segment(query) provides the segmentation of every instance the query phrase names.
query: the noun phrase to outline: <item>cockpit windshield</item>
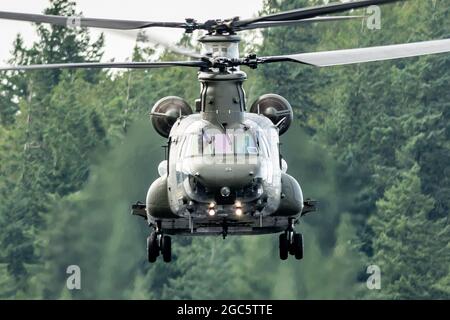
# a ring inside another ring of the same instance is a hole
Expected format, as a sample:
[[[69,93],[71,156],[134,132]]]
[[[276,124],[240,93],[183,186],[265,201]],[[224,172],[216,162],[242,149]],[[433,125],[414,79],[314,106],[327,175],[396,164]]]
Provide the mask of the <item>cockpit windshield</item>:
[[[241,130],[237,131],[227,130],[226,134],[218,131],[210,132],[202,131],[201,133],[188,135],[183,146],[185,157],[208,156],[235,155],[257,155],[261,152],[258,146],[258,141],[254,134],[248,131]]]
[[[183,195],[192,200],[206,204],[216,201],[217,191],[225,185],[242,201],[254,201],[261,195],[261,191],[268,195],[271,203],[275,208],[279,200],[281,172],[280,168],[278,131],[273,127],[268,127],[263,130],[249,120],[236,129],[214,127],[208,124],[200,123],[179,135],[170,137],[171,146],[169,154],[169,172],[167,176],[173,184],[172,194],[180,198],[172,205],[180,210],[184,207]]]

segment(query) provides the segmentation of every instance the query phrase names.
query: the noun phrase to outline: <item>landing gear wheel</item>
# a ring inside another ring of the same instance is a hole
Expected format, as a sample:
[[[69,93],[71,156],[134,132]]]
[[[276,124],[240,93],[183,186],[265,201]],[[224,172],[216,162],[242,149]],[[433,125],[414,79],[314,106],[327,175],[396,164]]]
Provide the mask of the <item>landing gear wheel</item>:
[[[289,245],[289,249],[288,252],[289,250],[289,255],[295,255],[294,246],[295,245],[291,244]]]
[[[288,253],[289,245],[286,233],[282,233],[279,237],[279,251],[280,259],[282,260],[286,260],[288,257],[289,251]]]
[[[304,250],[303,241],[303,235],[301,234],[295,233],[293,237],[293,242],[291,246],[294,253],[293,254],[297,260],[301,260],[303,257]]]
[[[170,236],[164,236],[162,239],[162,243],[161,250],[164,262],[168,263],[169,262],[171,261],[171,240]]]
[[[147,239],[147,250],[148,260],[150,263],[154,263],[156,261],[157,257],[159,254],[159,249],[158,240],[156,232],[152,232],[152,233]]]

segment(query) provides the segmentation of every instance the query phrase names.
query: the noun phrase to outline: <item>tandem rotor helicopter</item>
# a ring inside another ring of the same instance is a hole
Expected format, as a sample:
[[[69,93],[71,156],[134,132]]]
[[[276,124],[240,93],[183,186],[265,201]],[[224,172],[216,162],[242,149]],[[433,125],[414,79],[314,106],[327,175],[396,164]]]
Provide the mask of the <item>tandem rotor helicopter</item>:
[[[252,68],[269,63],[292,62],[321,67],[352,64],[450,52],[450,39],[356,49],[259,57],[254,53],[240,58],[238,32],[247,30],[358,18],[357,16],[324,16],[369,6],[401,2],[407,0],[361,0],[351,2],[330,4],[276,13],[249,19],[237,18],[199,22],[193,19],[187,19],[183,22],[159,22],[101,19],[17,13],[0,11],[0,19],[16,20],[70,27],[87,27],[122,30],[143,29],[153,27],[180,28],[189,34],[196,30],[203,30],[207,33],[198,39],[203,48],[200,54],[173,45],[170,49],[194,59],[186,61],[149,62],[94,62],[0,67],[0,71],[35,70],[59,68],[109,68],[142,69],[173,67],[199,68],[200,96],[195,102],[194,111],[183,98],[172,96],[164,98],[156,103],[151,111],[151,120],[155,130],[167,140],[166,159],[157,167],[160,177],[150,185],[145,203],[139,202],[132,206],[133,214],[144,217],[153,231],[147,240],[148,262],[155,262],[160,253],[166,263],[171,261],[171,235],[250,235],[274,233],[281,232],[279,239],[279,256],[285,261],[290,253],[297,259],[303,258],[303,236],[295,231],[294,227],[302,216],[316,210],[316,202],[309,200],[304,201],[302,190],[296,179],[287,173],[287,165],[279,150],[279,137],[287,131],[293,119],[293,109],[286,99],[276,94],[267,94],[260,97],[247,109],[243,83],[246,79],[246,74],[240,70],[241,65]]]

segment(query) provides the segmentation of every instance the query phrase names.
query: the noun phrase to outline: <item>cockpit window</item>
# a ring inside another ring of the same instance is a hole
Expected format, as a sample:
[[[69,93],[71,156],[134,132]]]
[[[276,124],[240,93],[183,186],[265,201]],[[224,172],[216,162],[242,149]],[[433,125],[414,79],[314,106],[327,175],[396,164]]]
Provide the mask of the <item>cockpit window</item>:
[[[233,154],[234,152],[233,144],[234,136],[230,134],[216,134],[209,139],[207,138],[205,142],[209,147],[213,154]]]
[[[185,149],[185,156],[190,157],[205,155],[208,156],[233,155],[258,155],[259,153],[258,143],[254,135],[248,131],[232,131],[227,133],[217,132],[211,133],[203,132],[197,135],[190,135],[187,139],[183,147]]]
[[[259,152],[262,153],[264,156],[269,157],[270,157],[270,148],[266,138],[264,134],[263,135],[261,131],[259,131],[258,130],[257,135],[258,146],[261,151]]]

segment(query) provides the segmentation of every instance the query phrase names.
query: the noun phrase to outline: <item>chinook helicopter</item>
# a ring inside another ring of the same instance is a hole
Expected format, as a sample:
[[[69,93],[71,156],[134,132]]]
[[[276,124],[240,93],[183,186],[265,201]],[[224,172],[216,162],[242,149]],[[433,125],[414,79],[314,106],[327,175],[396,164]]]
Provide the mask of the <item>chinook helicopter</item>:
[[[288,130],[293,120],[293,111],[289,101],[276,94],[266,94],[260,97],[247,108],[243,84],[247,76],[239,67],[255,68],[266,63],[294,62],[310,66],[324,67],[403,58],[450,51],[450,39],[366,48],[260,57],[255,54],[240,57],[238,32],[254,29],[361,18],[360,16],[325,16],[365,7],[400,2],[407,0],[361,0],[352,2],[336,3],[270,14],[248,19],[236,18],[198,22],[192,18],[181,22],[160,22],[100,19],[17,13],[0,11],[0,19],[16,20],[70,27],[89,27],[119,30],[143,29],[153,27],[180,28],[189,33],[200,29],[207,33],[198,39],[203,50],[199,53],[175,46],[167,46],[171,50],[194,59],[186,61],[149,62],[92,62],[0,67],[0,71],[38,70],[57,68],[110,68],[143,69],[170,67],[190,67],[199,69],[200,95],[193,108],[181,97],[169,96],[158,101],[151,110],[151,121],[156,131],[167,140],[166,159],[157,167],[160,177],[150,185],[145,203],[138,202],[132,206],[132,213],[145,218],[153,231],[147,240],[148,262],[155,262],[160,254],[165,262],[171,262],[171,235],[253,235],[279,232],[279,257],[285,261],[291,254],[297,259],[303,259],[303,236],[293,229],[301,217],[316,210],[316,202],[304,199],[302,190],[296,179],[287,173],[287,164],[280,154],[279,137]]]

